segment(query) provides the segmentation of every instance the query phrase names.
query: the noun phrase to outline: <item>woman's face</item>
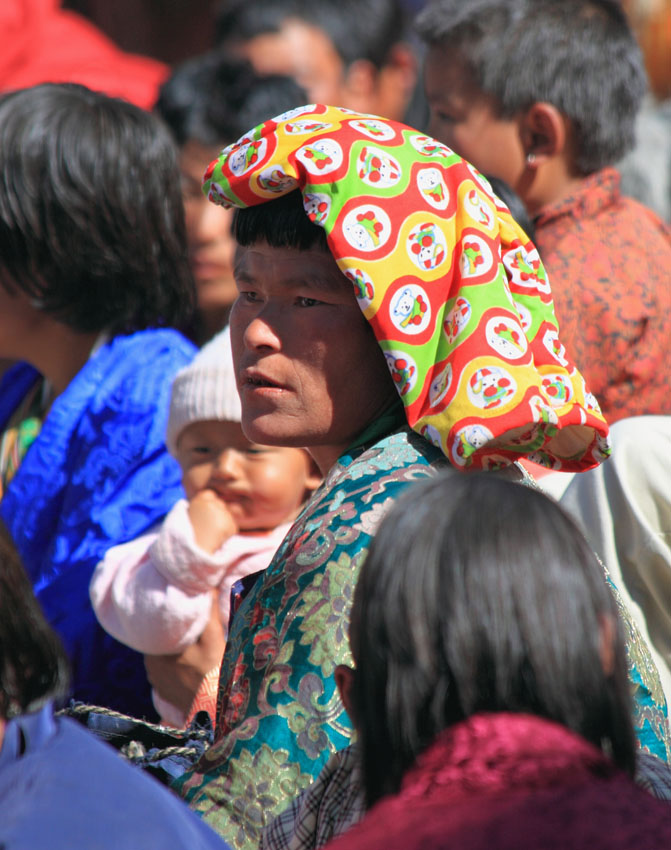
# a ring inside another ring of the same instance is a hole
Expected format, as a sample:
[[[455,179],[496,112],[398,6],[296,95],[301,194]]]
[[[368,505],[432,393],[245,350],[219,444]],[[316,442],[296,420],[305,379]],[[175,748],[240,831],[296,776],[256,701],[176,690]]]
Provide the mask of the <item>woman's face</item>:
[[[324,474],[356,436],[379,415],[396,393],[383,354],[357,303],[352,286],[339,269],[330,253],[318,248],[304,251],[291,248],[274,248],[262,241],[236,249],[235,277],[239,294],[231,314],[231,338],[242,407],[242,425],[248,438],[260,444],[306,447]]]
[[[196,281],[198,308],[201,313],[217,312],[230,307],[237,295],[232,268],[235,249],[235,243],[231,233],[232,212],[208,201],[202,191],[202,179],[207,166],[220,152],[220,148],[203,146],[191,139],[181,148],[179,160],[191,270]]]

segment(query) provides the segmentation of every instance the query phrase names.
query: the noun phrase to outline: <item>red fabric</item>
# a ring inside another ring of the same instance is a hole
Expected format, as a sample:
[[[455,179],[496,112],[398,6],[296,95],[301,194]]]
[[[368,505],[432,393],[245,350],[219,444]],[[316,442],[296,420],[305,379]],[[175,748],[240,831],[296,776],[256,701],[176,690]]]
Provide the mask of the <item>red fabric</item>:
[[[124,98],[143,108],[150,109],[156,101],[159,87],[168,75],[169,68],[157,60],[123,52],[93,25],[75,13],[61,10],[59,0],[3,0],[0,4],[0,92],[27,87],[43,82],[77,82],[110,95]]]
[[[479,715],[448,730],[425,752],[405,778],[401,792],[378,803],[357,826],[327,846],[331,850],[435,850],[446,848],[462,850],[567,850],[630,850],[667,850],[671,845],[671,803],[656,800],[639,788],[596,748],[558,724],[527,715]]]
[[[609,422],[628,416],[671,413],[671,395],[668,382],[668,359],[671,352],[671,231],[652,211],[633,200],[620,195],[618,173],[611,167],[585,178],[577,192],[563,201],[542,210],[536,221],[536,243],[550,280],[561,339],[600,403],[602,411]]]

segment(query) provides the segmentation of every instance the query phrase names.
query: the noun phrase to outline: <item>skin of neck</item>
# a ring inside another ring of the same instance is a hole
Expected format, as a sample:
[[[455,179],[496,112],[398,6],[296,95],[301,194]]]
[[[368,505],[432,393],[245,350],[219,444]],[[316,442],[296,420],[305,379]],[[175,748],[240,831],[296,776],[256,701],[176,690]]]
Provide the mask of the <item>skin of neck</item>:
[[[55,396],[60,395],[86,362],[99,335],[98,332],[81,332],[69,327],[46,314],[40,314],[39,319],[26,334],[23,344],[17,347],[15,358],[25,360],[37,369],[52,384]]]

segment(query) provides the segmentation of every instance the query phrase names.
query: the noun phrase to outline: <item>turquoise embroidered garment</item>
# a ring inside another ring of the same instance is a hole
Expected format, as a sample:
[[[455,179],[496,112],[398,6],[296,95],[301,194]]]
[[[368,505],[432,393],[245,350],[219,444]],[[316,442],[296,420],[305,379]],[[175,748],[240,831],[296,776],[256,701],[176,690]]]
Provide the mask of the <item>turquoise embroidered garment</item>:
[[[195,767],[176,782],[176,787],[194,809],[235,848],[257,848],[262,828],[316,777],[331,754],[350,743],[352,727],[341,705],[332,673],[338,663],[351,663],[348,641],[349,610],[358,573],[378,523],[406,486],[448,465],[440,452],[404,425],[402,413],[397,405],[395,415],[375,424],[335,465],[292,528],[272,562],[235,615],[222,667],[218,711],[217,739]],[[634,702],[634,723],[641,748],[667,761],[667,710],[661,685],[645,643],[622,607]]]
[[[235,615],[222,666],[218,711],[217,740],[192,771],[176,784],[194,809],[235,847],[257,847],[262,827],[312,781],[333,752],[348,745],[353,730],[338,696],[333,675],[336,664],[351,663],[348,639],[349,613],[356,579],[376,527],[393,502],[410,483],[448,465],[442,453],[406,426],[400,402],[391,418],[376,422],[346,454],[341,456],[290,531],[273,560]]]

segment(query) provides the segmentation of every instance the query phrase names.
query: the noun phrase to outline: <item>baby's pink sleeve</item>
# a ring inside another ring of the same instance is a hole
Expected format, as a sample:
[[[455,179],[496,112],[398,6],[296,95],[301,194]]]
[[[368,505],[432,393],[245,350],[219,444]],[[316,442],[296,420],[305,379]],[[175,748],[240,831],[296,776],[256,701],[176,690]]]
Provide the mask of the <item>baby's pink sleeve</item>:
[[[146,654],[177,654],[196,641],[206,627],[211,611],[212,599],[211,588],[217,586],[226,568],[225,558],[201,552],[192,542],[193,536],[186,511],[187,503],[182,499],[170,512],[160,528],[131,542],[111,548],[96,568],[90,586],[91,601],[98,620],[108,633],[130,647]]]

